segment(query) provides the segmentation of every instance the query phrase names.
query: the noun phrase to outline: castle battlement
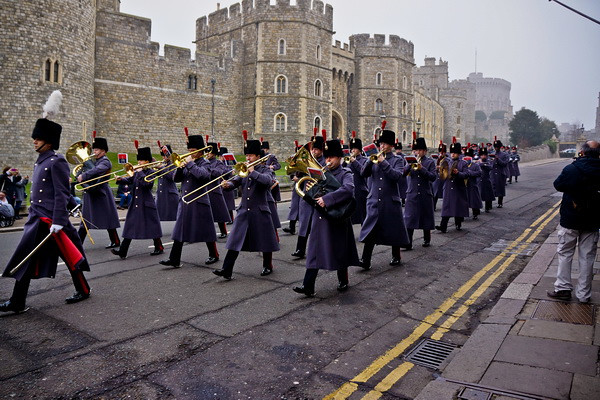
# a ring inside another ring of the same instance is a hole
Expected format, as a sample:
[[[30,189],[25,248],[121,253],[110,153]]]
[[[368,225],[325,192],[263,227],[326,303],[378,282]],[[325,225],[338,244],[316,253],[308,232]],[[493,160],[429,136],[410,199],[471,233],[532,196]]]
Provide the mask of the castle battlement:
[[[504,79],[500,78],[495,78],[483,77],[483,73],[470,73],[467,79],[471,82],[478,84],[476,85],[495,86],[503,86],[510,90],[511,86],[510,82]]]
[[[332,50],[336,52],[338,54],[343,54],[343,52],[346,52],[348,56],[352,56],[354,55],[354,51],[352,47],[350,47],[348,43],[343,43],[342,45],[342,41],[336,40],[334,44],[332,46]]]
[[[290,22],[305,21],[331,31],[333,27],[333,7],[318,0],[296,0],[296,4],[292,5],[289,0],[277,0],[275,5],[271,5],[269,0],[243,0],[241,4],[236,3],[227,8],[220,9],[206,16],[198,18],[196,22],[197,40],[204,39],[216,35],[222,34],[249,24],[262,21],[272,21]]]
[[[350,48],[354,49],[357,55],[366,56],[393,56],[402,58],[412,62],[414,62],[414,47],[413,43],[396,35],[388,35],[388,40],[386,43],[386,35],[382,34],[374,34],[372,38],[370,34],[358,34],[350,36]]]

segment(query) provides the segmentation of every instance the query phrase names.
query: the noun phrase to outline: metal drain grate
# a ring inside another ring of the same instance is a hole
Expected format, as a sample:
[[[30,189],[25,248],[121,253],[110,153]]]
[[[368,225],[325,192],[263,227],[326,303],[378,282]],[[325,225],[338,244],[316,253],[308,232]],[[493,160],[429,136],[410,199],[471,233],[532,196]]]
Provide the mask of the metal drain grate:
[[[594,325],[594,309],[593,305],[589,304],[570,303],[544,300],[540,300],[531,317],[531,318],[544,320],[570,323],[588,325]]]
[[[493,393],[473,388],[463,388],[458,395],[458,399],[463,400],[490,400]]]
[[[428,339],[423,339],[416,347],[407,354],[406,359],[407,360],[415,364],[430,368],[439,370],[442,365],[448,358],[451,354],[458,346],[436,340]]]
[[[519,243],[506,252],[508,254],[514,254],[526,256],[530,256],[534,254],[537,250],[539,248],[539,244],[533,243],[529,243],[525,248],[521,248],[523,243]],[[507,240],[501,239],[491,244],[491,246],[484,249],[486,251],[499,252],[506,251],[506,248],[513,242]]]

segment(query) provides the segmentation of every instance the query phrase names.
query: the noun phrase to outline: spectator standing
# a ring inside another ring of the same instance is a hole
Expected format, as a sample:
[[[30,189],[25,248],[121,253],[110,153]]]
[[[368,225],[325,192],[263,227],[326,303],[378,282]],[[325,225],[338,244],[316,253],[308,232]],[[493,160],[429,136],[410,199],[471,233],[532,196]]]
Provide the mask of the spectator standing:
[[[15,219],[23,219],[19,214],[23,202],[27,196],[25,189],[29,181],[29,176],[27,175],[20,179],[19,178],[15,184],[15,203],[14,207],[15,215]],[[17,168],[15,177],[16,176],[21,177],[21,176]]]

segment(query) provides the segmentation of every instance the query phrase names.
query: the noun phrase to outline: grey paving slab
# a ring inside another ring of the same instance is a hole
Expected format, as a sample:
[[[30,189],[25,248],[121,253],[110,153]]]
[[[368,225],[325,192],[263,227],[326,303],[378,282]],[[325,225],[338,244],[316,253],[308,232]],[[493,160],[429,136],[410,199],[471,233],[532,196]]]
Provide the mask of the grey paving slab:
[[[499,362],[492,362],[481,381],[480,384],[490,386],[501,389],[506,389],[529,394],[548,397],[554,399],[565,400],[569,399],[569,394],[571,385],[572,377],[571,373],[530,366]]]
[[[537,273],[526,273],[524,272],[520,274],[513,280],[513,283],[526,284],[530,284],[535,285],[541,278],[541,276]]]
[[[525,300],[511,299],[501,298],[492,309],[486,320],[484,320],[484,323],[497,324],[499,323],[504,324],[514,324],[516,317],[520,313],[524,306],[526,302]]]
[[[589,345],[593,344],[594,332],[594,327],[589,325],[580,325],[553,321],[537,320],[526,320],[519,333],[520,335],[525,336],[561,340],[575,342]]]
[[[460,388],[460,386],[440,379],[436,379],[428,384],[414,400],[429,400],[436,399],[440,400],[447,399],[454,399],[456,394]]]
[[[492,361],[510,329],[510,325],[492,324],[483,324],[477,328],[458,353],[444,370],[443,375],[445,378],[474,383],[478,382],[484,374],[488,366]]]
[[[533,287],[533,284],[522,284],[512,282],[507,288],[502,295],[501,298],[508,299],[527,300],[531,291]]]
[[[571,400],[587,400],[596,399],[600,398],[600,376],[591,377],[585,375],[575,374],[573,378],[571,393]]]
[[[592,376],[596,374],[596,363],[599,347],[564,341],[513,335],[508,335],[499,350],[495,358],[496,361],[541,367],[556,370],[583,374]]]

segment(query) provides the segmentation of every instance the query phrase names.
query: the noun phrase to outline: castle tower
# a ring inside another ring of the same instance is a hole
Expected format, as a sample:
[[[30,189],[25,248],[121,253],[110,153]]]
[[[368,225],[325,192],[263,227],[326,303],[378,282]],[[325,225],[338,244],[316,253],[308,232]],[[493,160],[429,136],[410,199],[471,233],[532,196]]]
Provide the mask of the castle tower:
[[[332,79],[331,69],[333,22],[333,8],[318,0],[297,0],[295,5],[291,5],[289,0],[277,0],[276,4],[271,5],[269,0],[244,0],[227,8],[221,9],[197,20],[197,51],[227,55],[234,47],[242,47],[240,62],[242,66],[241,99],[241,124],[238,130],[246,129],[257,138],[261,136],[270,141],[275,150],[289,152],[295,139],[306,141],[312,134],[314,126],[331,131],[332,121],[331,95]]]
[[[0,136],[4,144],[0,147],[0,158],[4,163],[18,167],[31,175],[31,168],[38,155],[32,150],[30,137],[35,121],[42,116],[42,107],[52,90],[61,90],[63,97],[61,113],[53,119],[63,126],[60,151],[64,152],[71,143],[82,139],[84,122],[89,133],[94,124],[94,40],[96,9],[95,1],[66,0],[59,2],[47,0],[24,0],[16,1],[0,0],[0,53],[2,57],[2,70],[7,73],[0,73],[0,85],[2,92],[0,99]]]
[[[600,92],[598,98],[599,100],[599,104],[596,111],[595,132],[595,134],[597,138],[600,134]]]
[[[395,35],[390,35],[388,44],[385,35],[376,34],[372,37],[368,34],[360,34],[350,36],[350,47],[355,53],[355,81],[352,87],[351,95],[353,99],[351,109],[352,117],[351,124],[359,134],[362,139],[371,142],[374,133],[380,128],[382,120],[387,120],[387,129],[395,130],[400,140],[407,141],[412,131],[416,130],[413,121],[412,69],[414,65],[414,47],[412,43]]]

